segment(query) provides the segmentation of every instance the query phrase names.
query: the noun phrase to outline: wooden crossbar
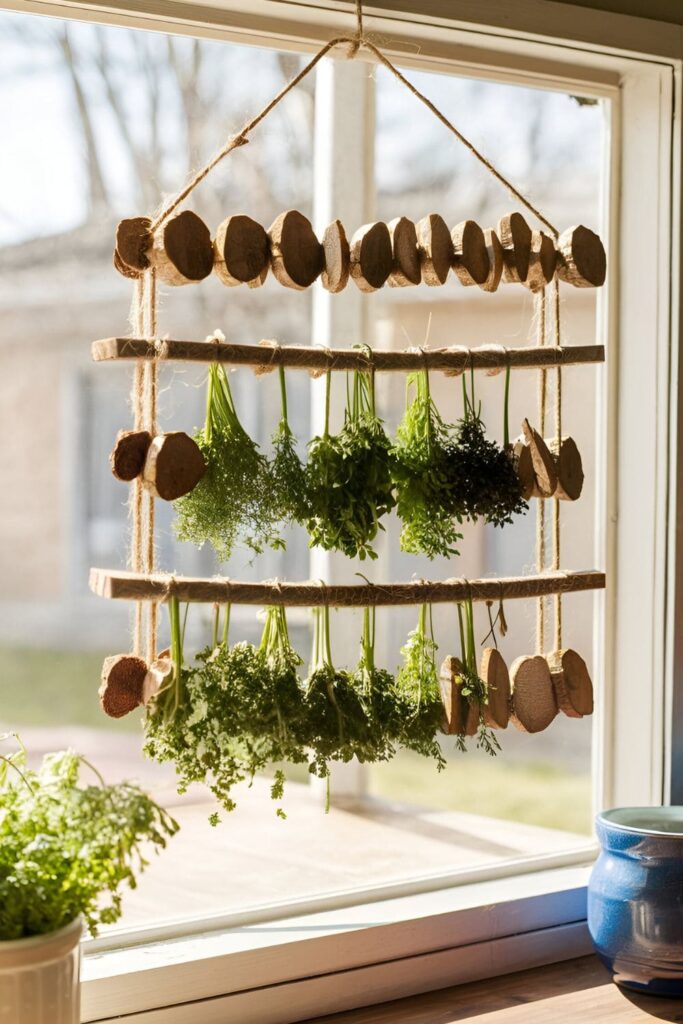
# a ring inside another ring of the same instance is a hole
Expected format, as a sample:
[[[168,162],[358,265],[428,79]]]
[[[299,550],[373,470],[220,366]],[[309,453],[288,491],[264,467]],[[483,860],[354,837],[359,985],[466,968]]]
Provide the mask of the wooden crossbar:
[[[525,369],[605,362],[605,350],[603,345],[525,347],[509,348],[493,345],[470,348],[459,346],[437,349],[411,349],[398,351],[372,350],[366,347],[331,349],[318,346],[280,346],[269,343],[255,344],[237,344],[225,342],[118,338],[110,338],[92,342],[92,358],[97,362],[137,359],[209,363],[219,362],[236,366],[249,366],[262,372],[281,367],[305,370],[319,375],[327,371],[374,370],[381,372],[410,372],[425,368],[433,371],[456,374],[469,369],[498,371],[508,368]]]
[[[455,578],[442,581],[416,581],[381,584],[354,584],[328,585],[314,581],[294,582],[243,582],[221,577],[209,578],[180,577],[161,573],[147,575],[139,573],[92,568],[90,572],[90,588],[97,595],[112,599],[162,602],[173,596],[184,602],[211,603],[231,603],[239,605],[277,605],[310,607],[321,606],[342,607],[391,606],[454,602],[470,598],[475,601],[538,597],[546,595],[605,589],[605,574],[596,570],[555,572],[515,577],[470,580]]]

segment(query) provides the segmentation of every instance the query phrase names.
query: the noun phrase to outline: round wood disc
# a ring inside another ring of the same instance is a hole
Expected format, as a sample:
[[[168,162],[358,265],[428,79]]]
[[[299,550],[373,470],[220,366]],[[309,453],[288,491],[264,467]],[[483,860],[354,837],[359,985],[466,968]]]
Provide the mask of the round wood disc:
[[[483,285],[488,278],[490,266],[486,242],[484,233],[478,224],[472,220],[467,220],[460,223],[453,228],[451,234],[454,252],[453,259],[453,268],[462,285]]]
[[[147,252],[151,249],[153,241],[150,229],[152,221],[147,217],[137,217],[122,220],[117,226],[114,259],[115,265],[122,273],[126,273],[119,265],[119,263],[130,272],[125,276],[137,276],[151,265]]]
[[[206,465],[201,451],[194,440],[183,432],[170,432],[155,437],[148,450],[143,470],[143,481],[161,499],[171,501],[178,499],[193,490],[206,471]]]
[[[530,426],[528,419],[524,419],[522,426],[526,442],[529,447],[535,478],[535,494],[540,497],[547,498],[553,495],[557,487],[557,472],[554,458],[544,440],[534,428]]]
[[[487,685],[488,695],[488,702],[484,708],[484,721],[489,727],[497,729],[506,729],[508,724],[510,715],[510,678],[506,664],[500,652],[495,648],[486,648],[482,654],[480,676]]]
[[[391,237],[387,225],[381,221],[364,225],[353,235],[350,248],[351,276],[358,288],[364,292],[372,292],[383,287],[392,271],[393,259]]]
[[[150,433],[146,431],[123,430],[118,433],[114,447],[110,453],[109,460],[113,475],[118,479],[125,482],[129,482],[136,478],[142,471],[147,453],[152,440]]]
[[[147,672],[147,665],[141,658],[127,653],[106,658],[103,663],[101,683],[98,693],[102,709],[109,717],[120,718],[134,710],[141,703],[143,683]]]
[[[503,269],[503,249],[497,234],[493,229],[484,229],[484,237],[489,264],[489,269],[485,281],[480,284],[481,289],[487,292],[494,292],[498,289],[502,275]]]
[[[553,240],[543,232],[534,230],[531,235],[531,242],[528,273],[525,285],[535,292],[543,290],[553,279],[555,275],[557,262],[557,254]]]
[[[209,230],[203,221],[192,211],[186,210],[168,220],[162,230],[163,246],[163,256],[155,262],[160,277],[167,283],[174,285],[181,285],[200,281],[207,277],[213,269],[214,251]]]
[[[516,211],[501,218],[498,227],[498,234],[503,248],[504,262],[503,279],[509,283],[524,283],[527,279],[531,246],[531,230],[522,215]]]
[[[214,244],[215,256],[214,271],[223,283],[229,286],[255,282],[263,283],[269,267],[270,253],[268,237],[263,227],[247,215],[236,215],[226,218],[218,227]]]
[[[512,447],[513,466],[519,480],[522,496],[527,501],[535,495],[536,487],[536,480],[531,455],[530,449],[525,440],[522,438],[516,440]]]
[[[437,214],[430,214],[417,223],[416,230],[423,282],[429,286],[440,286],[445,284],[453,262],[453,245],[450,232],[447,225],[441,216]]]
[[[172,661],[167,652],[161,652],[158,658],[152,662],[146,673],[143,683],[141,698],[141,703],[148,706],[163,686],[169,681],[173,674],[174,666]]]
[[[309,220],[297,210],[289,210],[279,215],[268,230],[273,274],[281,285],[298,290],[303,290],[311,286],[323,270],[323,248],[316,236]]]
[[[418,285],[421,280],[421,268],[415,223],[405,217],[400,217],[391,221],[388,225],[392,245],[393,263],[393,268],[388,280],[389,285],[393,287],[402,287]]]
[[[594,707],[593,685],[585,661],[574,649],[565,649],[557,653],[557,658],[561,669],[552,675],[557,700],[560,710],[569,717],[579,717],[589,716],[593,713]]]
[[[570,228],[561,235],[557,244],[558,265],[557,272],[560,279],[577,287],[599,287],[603,285],[606,277],[606,254],[601,240],[597,234],[582,225],[578,225]]]
[[[558,482],[555,496],[561,500],[574,501],[581,496],[584,480],[584,475],[581,456],[576,444],[571,437],[566,437],[560,442],[555,438],[550,445],[550,449],[555,459]]]
[[[439,682],[444,712],[444,721],[441,730],[448,735],[474,736],[477,732],[479,727],[479,704],[475,701],[470,702],[461,692],[462,686],[460,679],[463,669],[460,659],[454,656],[448,656],[442,663],[440,671]]]
[[[520,656],[513,664],[510,672],[512,691],[512,708],[511,721],[521,732],[536,733],[542,731],[550,725],[558,713],[556,698],[548,663],[542,656]]]
[[[343,225],[339,220],[334,220],[325,230],[322,241],[324,262],[321,278],[321,282],[324,289],[332,293],[339,293],[345,288],[348,282],[350,271],[350,246]]]

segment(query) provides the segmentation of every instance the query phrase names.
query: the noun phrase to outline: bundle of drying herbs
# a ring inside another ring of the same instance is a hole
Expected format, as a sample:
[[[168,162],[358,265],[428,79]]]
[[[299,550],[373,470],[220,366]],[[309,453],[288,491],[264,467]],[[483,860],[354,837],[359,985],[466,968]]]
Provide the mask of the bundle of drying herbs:
[[[476,746],[493,757],[501,748],[495,734],[487,725],[485,719],[485,708],[488,703],[488,688],[486,682],[480,677],[477,666],[477,652],[474,631],[474,617],[472,599],[457,604],[461,652],[461,668],[459,681],[461,695],[471,704],[475,704],[479,711]],[[466,748],[464,735],[458,735],[456,741],[457,748],[465,753]]]
[[[407,712],[400,735],[401,745],[434,760],[439,771],[445,767],[446,763],[436,737],[442,726],[444,714],[437,669],[435,659],[437,648],[433,635],[431,606],[422,604],[416,629],[411,632],[401,652],[405,660],[399,670],[396,681],[397,688],[402,694],[407,706]]]
[[[463,509],[458,505],[457,494],[452,485],[452,463],[454,456],[453,428],[444,423],[430,395],[428,370],[424,369],[408,377],[406,411],[397,432],[396,442],[393,450],[398,514],[402,522],[401,549],[413,554],[424,553],[430,558],[459,554],[455,546],[462,536],[457,527],[462,520]],[[410,388],[414,388],[414,398],[408,402]]]
[[[512,522],[512,516],[526,512],[529,508],[522,495],[520,482],[508,453],[508,425],[509,368],[508,367],[505,389],[505,442],[503,447],[486,437],[484,424],[481,419],[481,404],[476,404],[474,396],[474,371],[470,372],[470,393],[467,388],[465,374],[462,378],[464,413],[455,430],[455,444],[452,448],[448,470],[449,486],[462,515],[472,521],[482,518],[485,522],[500,526]]]
[[[227,621],[221,642],[206,648],[197,655],[197,665],[190,668],[183,665],[182,634],[177,601],[170,601],[172,652],[175,672],[168,686],[160,690],[149,707],[145,722],[145,753],[158,761],[174,761],[178,778],[178,791],[184,793],[192,782],[204,783],[227,812],[235,809],[232,788],[240,782],[251,782],[256,774],[279,762],[302,763],[308,759],[298,737],[303,733],[304,699],[297,675],[301,660],[290,645],[284,609],[268,609],[262,640],[258,647],[244,641],[228,646]],[[272,799],[280,800],[283,794],[284,773],[277,771],[271,790]],[[218,814],[213,814],[210,820],[217,824]]]
[[[350,557],[377,559],[372,543],[382,525],[380,519],[394,507],[391,443],[375,410],[374,372],[353,372],[352,388],[347,393],[347,403],[343,427],[336,435],[330,435],[329,427],[331,374],[328,370],[326,381],[326,401],[324,433],[310,442],[307,470],[308,531],[311,545],[342,552]]]
[[[209,541],[221,560],[228,560],[237,542],[242,542],[256,554],[268,546],[278,549],[285,546],[280,534],[281,523],[288,521],[304,522],[305,514],[305,474],[296,451],[295,438],[288,424],[284,371],[280,369],[282,408],[280,423],[273,437],[274,454],[270,462],[244,429],[238,418],[227,374],[222,364],[212,364],[209,371],[205,428],[194,438],[204,455],[207,471],[199,484],[187,495],[176,502],[178,538],[200,545]]]

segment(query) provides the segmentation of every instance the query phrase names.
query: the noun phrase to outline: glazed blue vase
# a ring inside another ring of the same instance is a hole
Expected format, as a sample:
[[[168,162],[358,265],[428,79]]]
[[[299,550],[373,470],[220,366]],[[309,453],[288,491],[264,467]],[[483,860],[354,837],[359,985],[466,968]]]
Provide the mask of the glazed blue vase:
[[[683,997],[683,807],[657,807],[653,808],[620,808],[604,812],[596,818],[597,833],[602,849],[591,876],[588,891],[588,927],[599,957],[612,974],[615,982],[621,986],[663,996]]]

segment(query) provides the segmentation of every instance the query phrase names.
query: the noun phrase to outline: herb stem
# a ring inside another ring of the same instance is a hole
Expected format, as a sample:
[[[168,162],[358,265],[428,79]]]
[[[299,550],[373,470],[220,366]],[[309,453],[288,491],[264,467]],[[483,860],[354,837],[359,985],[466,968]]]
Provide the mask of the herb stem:
[[[283,423],[287,425],[288,423],[288,416],[287,397],[285,375],[284,367],[280,366],[279,369],[279,380],[281,399],[281,418]]]
[[[506,369],[505,377],[504,398],[504,430],[503,445],[506,450],[509,446],[510,441],[509,434],[509,404],[510,382],[510,365]]]
[[[330,404],[331,402],[331,372],[329,369],[326,374],[325,391],[325,407],[324,438],[329,438],[329,433]]]

